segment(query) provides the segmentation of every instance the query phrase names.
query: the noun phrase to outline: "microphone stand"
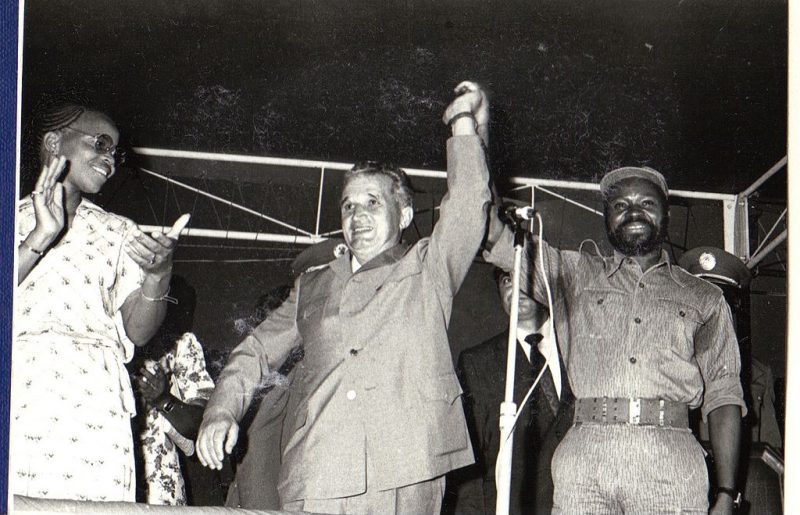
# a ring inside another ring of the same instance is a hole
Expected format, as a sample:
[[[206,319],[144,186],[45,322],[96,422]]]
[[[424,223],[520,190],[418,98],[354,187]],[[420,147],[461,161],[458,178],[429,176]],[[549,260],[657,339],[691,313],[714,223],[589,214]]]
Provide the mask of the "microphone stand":
[[[514,235],[514,264],[512,274],[512,296],[509,317],[508,347],[507,357],[504,400],[501,404],[499,421],[500,433],[500,447],[497,459],[495,483],[497,491],[496,504],[496,515],[505,515],[509,514],[514,424],[517,408],[514,398],[515,370],[517,346],[517,329],[518,321],[521,263],[524,246],[525,232],[521,224],[514,219],[513,223]]]

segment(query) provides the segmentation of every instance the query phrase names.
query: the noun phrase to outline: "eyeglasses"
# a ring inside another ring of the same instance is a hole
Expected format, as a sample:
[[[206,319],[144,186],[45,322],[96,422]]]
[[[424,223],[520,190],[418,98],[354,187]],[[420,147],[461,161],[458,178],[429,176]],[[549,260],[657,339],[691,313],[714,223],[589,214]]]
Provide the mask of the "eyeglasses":
[[[96,152],[100,154],[109,154],[114,158],[116,166],[125,163],[126,155],[124,151],[116,146],[113,139],[110,135],[104,133],[92,134],[68,126],[64,128],[95,138],[94,139],[93,145]]]

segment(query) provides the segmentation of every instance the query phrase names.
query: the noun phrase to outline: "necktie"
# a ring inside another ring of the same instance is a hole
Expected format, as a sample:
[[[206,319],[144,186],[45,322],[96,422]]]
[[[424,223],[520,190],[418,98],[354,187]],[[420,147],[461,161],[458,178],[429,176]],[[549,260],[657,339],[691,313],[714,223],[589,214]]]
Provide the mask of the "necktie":
[[[543,410],[544,407],[548,408],[554,416],[558,412],[559,400],[552,374],[548,368],[542,375],[536,388],[541,395],[534,391],[534,401],[538,412]],[[540,350],[538,345],[544,337],[539,333],[534,333],[525,337],[525,341],[531,345],[530,359],[534,374],[538,375],[541,369],[546,366],[546,359]],[[535,402],[537,398],[540,402]],[[540,407],[540,404],[544,405]]]

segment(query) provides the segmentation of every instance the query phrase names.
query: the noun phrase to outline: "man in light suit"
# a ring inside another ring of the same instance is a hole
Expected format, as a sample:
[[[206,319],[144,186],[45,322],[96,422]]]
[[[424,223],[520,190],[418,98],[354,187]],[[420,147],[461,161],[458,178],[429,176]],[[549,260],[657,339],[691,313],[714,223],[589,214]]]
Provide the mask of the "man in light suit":
[[[485,158],[477,132],[488,122],[488,105],[485,95],[475,83],[461,83],[443,118],[454,134],[448,142],[448,193],[440,205],[440,216],[431,236],[411,246],[401,243],[401,232],[413,220],[412,192],[403,170],[375,163],[359,164],[345,175],[340,210],[343,234],[349,251],[329,264],[298,277],[288,300],[233,351],[207,407],[198,438],[198,457],[207,465],[217,469],[238,438],[238,424],[258,384],[285,359],[291,349],[302,345],[306,355],[296,368],[284,424],[283,454],[278,489],[283,510],[329,513],[438,513],[442,502],[445,472],[470,464],[474,460],[460,399],[461,390],[453,368],[446,331],[454,297],[483,239],[490,196]]]
[[[552,508],[553,485],[550,470],[550,462],[556,447],[572,423],[573,397],[559,357],[555,336],[551,331],[548,309],[530,297],[525,289],[530,281],[522,281],[519,302],[514,400],[521,412],[515,427],[511,482],[510,513],[549,513]],[[495,466],[500,443],[499,408],[504,399],[505,380],[508,351],[508,328],[494,337],[461,353],[458,364],[458,372],[464,392],[465,411],[476,454],[475,474],[458,488],[455,512],[459,514],[487,514],[495,512],[496,495]],[[498,290],[505,313],[510,313],[513,289],[511,275],[497,271]],[[525,406],[519,405],[546,362],[548,366]]]

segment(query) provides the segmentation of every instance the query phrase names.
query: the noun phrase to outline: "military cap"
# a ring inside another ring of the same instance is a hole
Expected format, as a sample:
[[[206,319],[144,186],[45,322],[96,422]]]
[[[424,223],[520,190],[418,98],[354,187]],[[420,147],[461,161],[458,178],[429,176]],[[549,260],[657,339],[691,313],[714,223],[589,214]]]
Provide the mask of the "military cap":
[[[708,246],[701,246],[689,250],[683,254],[679,260],[679,265],[694,275],[708,280],[712,282],[719,282],[743,288],[748,286],[751,279],[751,272],[739,258],[719,248]]]
[[[605,174],[600,183],[601,192],[605,195],[610,187],[623,180],[634,177],[643,179],[654,184],[663,192],[665,196],[669,195],[666,181],[662,174],[652,168],[646,167],[622,167],[611,171]]]

